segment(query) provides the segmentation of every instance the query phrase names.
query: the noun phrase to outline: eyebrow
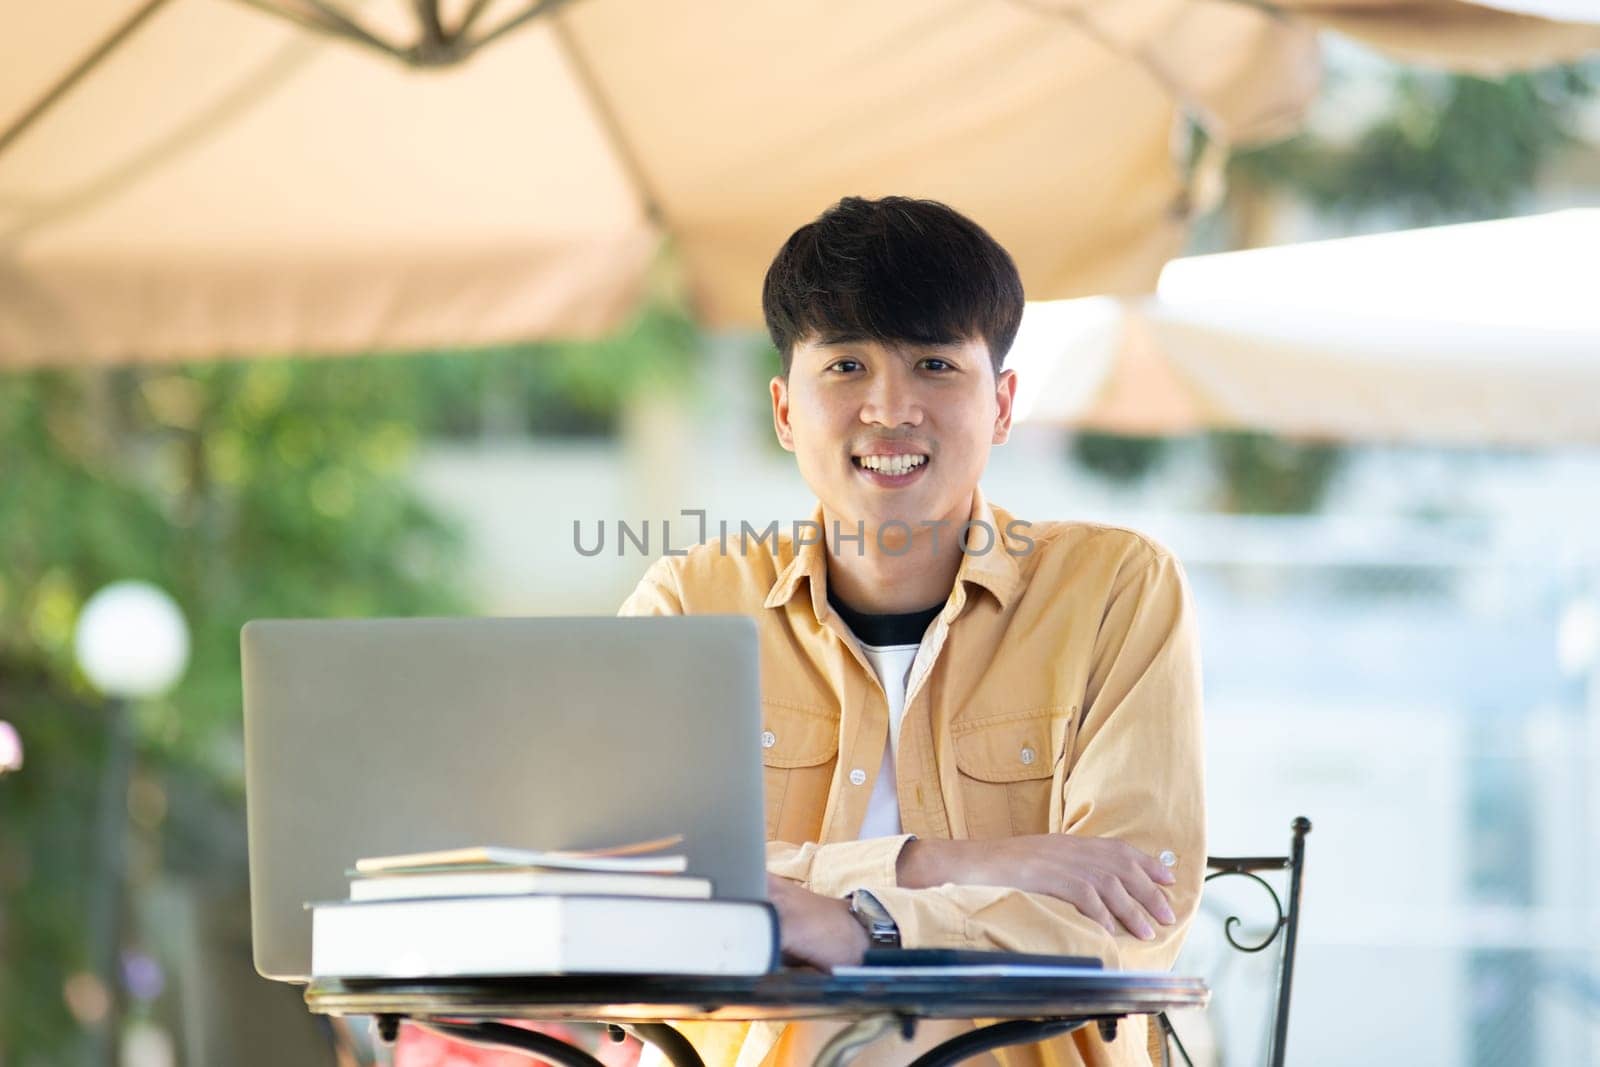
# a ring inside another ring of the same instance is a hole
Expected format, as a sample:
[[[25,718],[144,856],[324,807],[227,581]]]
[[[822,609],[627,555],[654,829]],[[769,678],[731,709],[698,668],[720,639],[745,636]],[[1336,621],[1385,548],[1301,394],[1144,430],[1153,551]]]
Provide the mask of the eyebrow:
[[[893,342],[893,346],[916,352],[944,352],[961,347],[967,342],[963,339],[941,342],[921,342],[909,341]],[[879,339],[863,336],[839,336],[841,337],[822,338],[812,343],[818,348],[832,348],[857,347],[866,343],[877,341]]]

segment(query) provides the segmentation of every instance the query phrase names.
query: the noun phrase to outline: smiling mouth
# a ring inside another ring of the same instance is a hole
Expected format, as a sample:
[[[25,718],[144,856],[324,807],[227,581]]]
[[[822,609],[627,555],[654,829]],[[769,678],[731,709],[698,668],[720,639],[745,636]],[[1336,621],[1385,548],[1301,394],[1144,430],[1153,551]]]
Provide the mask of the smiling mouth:
[[[884,476],[895,477],[903,476],[922,469],[929,463],[930,457],[924,454],[902,454],[898,455],[872,455],[851,457],[853,464],[857,469]]]

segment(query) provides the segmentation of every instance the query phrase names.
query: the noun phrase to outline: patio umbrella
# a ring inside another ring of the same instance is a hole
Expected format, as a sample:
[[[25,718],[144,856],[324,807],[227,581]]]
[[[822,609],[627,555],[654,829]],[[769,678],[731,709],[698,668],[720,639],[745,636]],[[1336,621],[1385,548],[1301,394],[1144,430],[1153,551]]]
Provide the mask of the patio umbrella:
[[[1123,433],[1172,435],[1209,427],[1259,429],[1300,438],[1474,444],[1537,445],[1600,444],[1600,310],[1592,300],[1595,249],[1600,247],[1600,210],[1574,210],[1493,222],[1440,227],[1174,260],[1163,273],[1155,296],[1128,301],[1103,298],[1030,306],[1010,361],[1019,371],[1019,418]]]
[[[1179,134],[1193,124],[1217,147],[1288,132],[1316,89],[1316,24],[1346,22],[1378,42],[1418,26],[1439,29],[1442,49],[1473,65],[1536,63],[1594,46],[1598,32],[1449,0],[1260,5],[1211,0],[971,0],[647,3],[642,0],[419,0],[78,0],[10,9],[0,83],[0,366],[412,349],[600,333],[633,309],[662,241],[670,243],[698,313],[709,326],[757,324],[760,274],[785,234],[842,194],[937,196],[981,220],[1015,253],[1032,296],[1144,292],[1179,242],[1223,155],[1216,149],[1196,160]]]
[[[1489,76],[1570,59],[1600,45],[1594,23],[1600,20],[1600,10],[1589,0],[1340,0],[1286,0],[1281,6],[1320,27],[1361,40],[1402,61]]]

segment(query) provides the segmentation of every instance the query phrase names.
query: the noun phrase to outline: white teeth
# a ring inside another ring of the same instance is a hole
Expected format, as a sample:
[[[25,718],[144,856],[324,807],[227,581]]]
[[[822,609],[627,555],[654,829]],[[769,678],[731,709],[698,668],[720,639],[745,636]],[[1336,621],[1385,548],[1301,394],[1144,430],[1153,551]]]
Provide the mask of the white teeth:
[[[865,469],[893,475],[905,474],[927,462],[927,455],[899,455],[889,456],[871,455],[857,458],[859,463]]]

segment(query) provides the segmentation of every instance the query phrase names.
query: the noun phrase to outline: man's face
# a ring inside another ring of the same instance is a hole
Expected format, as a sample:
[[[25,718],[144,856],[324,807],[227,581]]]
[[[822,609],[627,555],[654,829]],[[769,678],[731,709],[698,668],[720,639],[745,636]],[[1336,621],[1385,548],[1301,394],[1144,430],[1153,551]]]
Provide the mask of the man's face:
[[[1016,374],[1006,369],[996,379],[986,343],[981,339],[934,346],[860,341],[825,344],[811,338],[795,345],[788,378],[774,378],[770,385],[776,431],[782,446],[795,453],[801,473],[828,513],[852,533],[857,520],[865,520],[869,531],[894,518],[916,529],[919,521],[951,521],[951,536],[968,517],[973,493],[993,444],[1003,443],[1009,435]]]

